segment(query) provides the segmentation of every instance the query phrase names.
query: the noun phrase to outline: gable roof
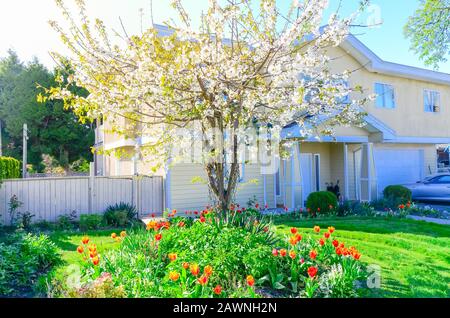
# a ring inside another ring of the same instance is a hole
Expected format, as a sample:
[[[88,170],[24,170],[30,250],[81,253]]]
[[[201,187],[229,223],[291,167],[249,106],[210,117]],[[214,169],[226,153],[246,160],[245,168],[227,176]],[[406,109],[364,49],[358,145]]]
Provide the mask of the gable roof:
[[[404,65],[385,61],[379,57],[352,34],[349,34],[339,46],[352,56],[370,72],[383,74],[417,80],[425,81],[439,84],[448,85],[450,86],[450,74],[421,68]]]

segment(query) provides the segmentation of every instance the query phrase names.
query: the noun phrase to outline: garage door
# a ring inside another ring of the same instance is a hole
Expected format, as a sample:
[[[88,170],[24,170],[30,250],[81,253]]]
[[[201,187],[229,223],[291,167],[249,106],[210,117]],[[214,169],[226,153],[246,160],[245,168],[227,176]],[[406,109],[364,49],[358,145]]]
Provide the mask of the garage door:
[[[386,186],[391,185],[411,183],[415,183],[423,178],[423,150],[418,149],[404,150],[376,149],[374,152],[375,167],[377,175],[378,187],[378,192],[380,196]]]

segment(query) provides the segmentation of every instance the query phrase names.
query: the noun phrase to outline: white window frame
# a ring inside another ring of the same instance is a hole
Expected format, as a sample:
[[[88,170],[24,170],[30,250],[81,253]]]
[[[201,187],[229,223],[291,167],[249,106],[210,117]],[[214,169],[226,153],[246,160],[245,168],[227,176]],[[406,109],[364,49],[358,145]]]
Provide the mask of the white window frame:
[[[377,103],[378,98],[378,94],[376,98],[375,99],[375,107],[380,109],[391,110],[395,110],[397,107],[396,93],[395,86],[389,83],[381,82],[375,82],[374,85],[374,92],[376,95],[376,86],[377,84],[385,86],[389,86],[392,87],[393,95],[393,101],[394,107],[390,108],[389,108],[385,106],[386,104],[384,98],[383,101],[384,106],[379,106]],[[383,94],[385,94],[384,89],[383,90]]]
[[[424,89],[423,92],[423,109],[425,113],[435,114],[439,114],[441,111],[441,96],[440,91],[432,89]],[[425,95],[428,91],[429,92],[437,93],[438,97],[438,105],[433,105],[436,106],[437,106],[439,111],[429,111],[426,109],[425,100]]]

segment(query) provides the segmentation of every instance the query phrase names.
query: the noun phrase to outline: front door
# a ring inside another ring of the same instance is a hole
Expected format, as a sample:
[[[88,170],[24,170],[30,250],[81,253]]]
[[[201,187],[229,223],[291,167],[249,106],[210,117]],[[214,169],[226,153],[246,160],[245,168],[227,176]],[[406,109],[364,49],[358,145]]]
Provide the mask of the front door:
[[[302,185],[302,194],[303,208],[310,193],[313,192],[313,154],[307,153],[302,153],[300,156],[300,166]]]

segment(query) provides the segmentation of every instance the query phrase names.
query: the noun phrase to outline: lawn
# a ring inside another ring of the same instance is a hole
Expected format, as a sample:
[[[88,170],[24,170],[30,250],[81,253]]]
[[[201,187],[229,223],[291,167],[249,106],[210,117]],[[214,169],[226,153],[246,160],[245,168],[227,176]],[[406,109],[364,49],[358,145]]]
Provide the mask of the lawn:
[[[113,232],[118,233],[124,229],[107,229],[109,230],[88,231],[85,233],[60,232],[60,231],[55,232],[49,235],[50,239],[62,250],[62,255],[63,261],[67,264],[81,264],[82,259],[77,251],[77,247],[81,244],[82,237],[85,235],[89,236],[91,242],[97,246],[98,253],[101,254],[105,251],[117,248],[120,245],[110,237]]]
[[[311,220],[281,220],[277,222],[277,233],[286,235],[291,227],[297,227],[302,232],[311,234],[311,226],[318,225],[322,227],[334,226],[336,230],[336,239],[345,242],[347,246],[354,245],[362,254],[361,261],[370,264],[378,264],[381,268],[381,289],[373,291],[366,296],[373,297],[450,297],[450,226],[405,219],[389,218],[375,218],[348,217],[344,218],[331,218]]]
[[[381,268],[381,289],[373,290],[366,295],[370,297],[450,297],[449,287],[450,281],[450,226],[434,224],[406,219],[390,218],[347,217],[345,218],[334,218],[298,220],[286,219],[277,221],[277,234],[282,235],[288,235],[290,227],[297,227],[301,234],[322,236],[314,233],[311,229],[315,224],[325,228],[332,226],[336,227],[335,237],[349,246],[354,245],[362,254],[361,261],[367,264],[378,264]],[[82,233],[56,232],[49,236],[63,252],[63,258],[67,265],[81,263],[81,256],[75,251],[82,238]],[[112,230],[92,231],[86,233],[96,245],[100,254],[107,250],[116,248],[120,245],[110,238],[111,233],[121,230]],[[64,273],[64,268],[59,268],[58,273]]]

